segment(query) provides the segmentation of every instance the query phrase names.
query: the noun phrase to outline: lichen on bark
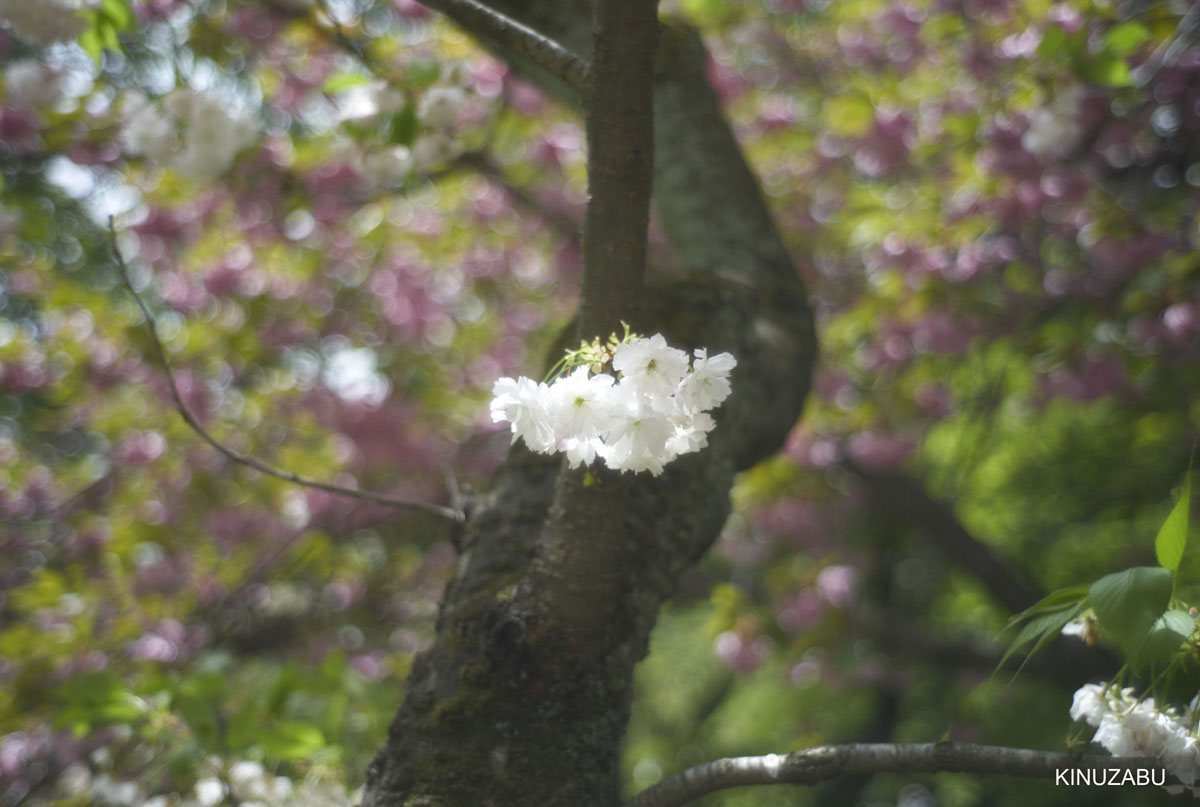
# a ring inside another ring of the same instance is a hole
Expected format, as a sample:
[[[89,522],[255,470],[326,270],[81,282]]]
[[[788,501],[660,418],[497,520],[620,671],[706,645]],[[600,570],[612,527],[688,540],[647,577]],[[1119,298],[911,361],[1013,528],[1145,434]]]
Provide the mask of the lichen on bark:
[[[812,320],[802,284],[704,75],[704,46],[688,27],[676,24],[662,27],[654,87],[656,149],[654,199],[676,258],[672,274],[652,271],[632,324],[643,333],[663,332],[673,345],[733,352],[740,363],[733,376],[734,393],[716,413],[718,424],[707,449],[671,462],[660,477],[565,469],[557,458],[533,455],[517,446],[463,526],[458,566],[445,593],[433,645],[414,665],[404,702],[368,774],[365,807],[443,807],[588,805],[614,807],[619,804],[618,757],[632,698],[632,669],[644,654],[659,607],[673,592],[679,576],[715,541],[729,512],[729,493],[735,474],[776,451],[799,416],[817,351]],[[587,20],[579,18],[581,4],[502,0],[491,5],[585,56],[590,57]]]

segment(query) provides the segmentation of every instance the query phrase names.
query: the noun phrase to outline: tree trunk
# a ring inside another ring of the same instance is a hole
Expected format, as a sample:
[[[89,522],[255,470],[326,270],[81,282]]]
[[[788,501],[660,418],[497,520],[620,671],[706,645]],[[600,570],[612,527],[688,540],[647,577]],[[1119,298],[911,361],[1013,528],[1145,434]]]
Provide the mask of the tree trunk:
[[[676,258],[671,273],[650,271],[650,287],[632,325],[643,334],[662,332],[674,346],[732,352],[738,358],[731,397],[715,413],[718,424],[706,450],[672,461],[661,476],[569,471],[557,457],[537,456],[517,446],[463,526],[457,570],[445,593],[433,646],[417,660],[387,742],[368,770],[365,807],[551,807],[555,805],[614,807],[619,804],[618,758],[631,704],[633,667],[644,654],[659,607],[673,593],[678,576],[715,541],[728,514],[733,475],[776,451],[799,415],[810,383],[817,345],[804,290],[704,74],[705,53],[697,35],[681,24],[662,25],[655,81],[655,146],[654,201]],[[490,4],[587,58],[591,53],[588,3],[504,0]],[[520,68],[528,65],[497,46],[496,51]]]

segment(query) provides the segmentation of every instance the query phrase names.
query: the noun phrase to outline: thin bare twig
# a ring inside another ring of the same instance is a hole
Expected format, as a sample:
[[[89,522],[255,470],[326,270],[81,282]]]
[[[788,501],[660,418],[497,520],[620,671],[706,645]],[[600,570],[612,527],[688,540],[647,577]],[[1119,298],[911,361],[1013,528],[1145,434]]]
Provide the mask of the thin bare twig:
[[[377,79],[389,84],[399,81],[399,72],[391,66],[383,64],[371,55],[367,42],[350,34],[322,0],[317,5],[317,9],[323,17],[329,21],[328,25],[323,24],[313,13],[311,9],[303,9],[290,6],[285,3],[267,0],[266,6],[279,15],[305,24],[309,29],[328,43],[342,50],[348,54]]]
[[[1166,778],[1161,761],[1153,758],[1115,757],[946,742],[919,744],[852,744],[814,747],[789,754],[721,759],[688,769],[642,792],[626,803],[626,807],[679,807],[709,793],[733,787],[753,785],[811,785],[840,776],[884,773],[949,772],[1001,775],[1060,780],[1060,776],[1086,771],[1117,777],[1114,771],[1153,774],[1155,784],[1161,784]]]
[[[146,329],[150,335],[156,356],[165,373],[172,398],[178,412],[187,425],[206,442],[229,460],[270,476],[299,485],[335,494],[394,507],[421,511],[457,522],[465,520],[461,511],[445,506],[344,487],[314,480],[276,468],[224,445],[204,428],[183,401],[158,331],[156,321],[131,282],[126,264],[118,246],[114,220],[110,215],[108,222],[111,245],[121,280],[134,299],[145,319]]]

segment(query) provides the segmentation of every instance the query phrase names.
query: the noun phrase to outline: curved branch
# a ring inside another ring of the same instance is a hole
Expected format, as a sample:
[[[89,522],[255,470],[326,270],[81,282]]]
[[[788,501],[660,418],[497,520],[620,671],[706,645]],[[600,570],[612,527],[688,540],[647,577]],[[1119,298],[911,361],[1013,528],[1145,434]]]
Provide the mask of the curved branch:
[[[405,499],[372,492],[353,489],[309,479],[290,472],[275,468],[257,459],[239,452],[222,444],[202,426],[183,401],[158,332],[156,321],[131,282],[125,262],[117,243],[117,235],[111,215],[108,221],[111,246],[122,283],[133,297],[144,317],[156,356],[164,370],[175,407],[186,424],[207,443],[229,460],[282,480],[331,493],[394,507],[421,511],[457,522],[464,521],[464,514],[459,510],[422,501]]]
[[[519,22],[474,0],[422,0],[423,4],[442,13],[467,30],[486,37],[501,46],[517,53],[538,65],[577,91],[583,90],[588,70],[588,64],[577,55],[556,42]]]
[[[626,803],[626,807],[675,807],[716,791],[739,786],[760,785],[811,785],[840,776],[885,773],[926,773],[945,772],[987,774],[1062,780],[1062,770],[1072,774],[1076,771],[1152,771],[1161,774],[1153,783],[1159,784],[1165,780],[1165,773],[1158,759],[1093,755],[958,743],[928,743],[924,744],[851,744],[815,747],[787,754],[721,759],[688,769],[644,791]]]

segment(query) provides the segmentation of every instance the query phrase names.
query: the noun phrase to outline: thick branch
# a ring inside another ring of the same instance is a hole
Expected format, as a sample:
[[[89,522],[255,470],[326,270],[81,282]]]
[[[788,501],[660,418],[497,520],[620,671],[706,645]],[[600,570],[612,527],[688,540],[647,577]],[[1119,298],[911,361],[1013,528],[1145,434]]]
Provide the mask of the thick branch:
[[[543,68],[557,78],[578,91],[584,86],[588,70],[586,62],[559,44],[517,21],[474,0],[423,0],[423,4],[444,14],[464,28],[490,40],[500,46],[515,52]]]
[[[331,493],[394,507],[420,511],[458,522],[464,521],[464,514],[452,508],[425,502],[394,497],[368,491],[363,491],[313,480],[276,468],[224,445],[207,431],[184,403],[158,332],[156,321],[131,282],[123,256],[118,247],[117,236],[111,216],[109,228],[112,249],[122,283],[134,298],[143,316],[157,358],[165,373],[175,407],[186,424],[207,443],[229,460],[282,480]]]
[[[1064,770],[1109,771],[1154,771],[1159,784],[1166,778],[1160,762],[1152,758],[1127,758],[957,743],[929,743],[925,744],[852,744],[811,748],[789,754],[721,759],[695,767],[671,777],[639,794],[627,803],[626,807],[673,807],[685,804],[709,793],[733,787],[755,785],[811,785],[844,775],[869,775],[881,773],[924,773],[947,772],[1002,775],[1049,779]]]
[[[653,167],[653,78],[658,26],[655,0],[599,0],[595,7],[593,51],[584,100],[588,147],[588,199],[583,238],[584,261],[578,333],[586,341],[619,331],[622,322],[635,323],[642,303]],[[623,541],[632,481],[614,472],[563,471],[558,482],[556,496],[530,577],[529,600],[532,609],[553,613],[563,642],[613,646],[595,640],[599,634],[619,643],[621,631],[631,631],[633,627],[596,608],[596,602],[622,602],[633,585],[625,568],[631,557]]]
[[[654,136],[653,121],[653,75],[658,33],[657,0],[601,0],[596,4],[592,61],[584,96],[588,154],[588,201],[584,231],[584,257],[579,334],[584,341],[618,331],[621,321],[632,321],[643,287],[653,167]]]

